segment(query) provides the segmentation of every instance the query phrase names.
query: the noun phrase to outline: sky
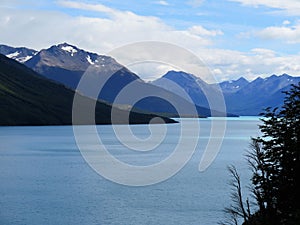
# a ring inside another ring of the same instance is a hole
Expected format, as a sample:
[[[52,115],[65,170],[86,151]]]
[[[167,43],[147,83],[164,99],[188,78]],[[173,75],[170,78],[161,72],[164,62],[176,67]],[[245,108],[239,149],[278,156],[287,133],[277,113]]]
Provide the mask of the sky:
[[[189,51],[199,58],[209,69],[211,75],[202,75],[204,80],[210,81],[208,76],[213,76],[218,81],[237,79],[242,76],[250,80],[275,74],[279,75],[286,73],[295,76],[300,76],[300,0],[189,0],[185,1],[180,0],[83,0],[0,0],[0,43],[16,47],[24,46],[38,50],[65,42],[75,45],[80,48],[100,54],[108,54],[118,48],[138,42],[159,41],[178,46]],[[155,79],[174,67],[166,64],[156,64],[151,66],[143,64],[130,67],[133,71],[146,80]],[[176,59],[178,55],[170,53],[168,57]],[[196,75],[201,77],[201,73]]]

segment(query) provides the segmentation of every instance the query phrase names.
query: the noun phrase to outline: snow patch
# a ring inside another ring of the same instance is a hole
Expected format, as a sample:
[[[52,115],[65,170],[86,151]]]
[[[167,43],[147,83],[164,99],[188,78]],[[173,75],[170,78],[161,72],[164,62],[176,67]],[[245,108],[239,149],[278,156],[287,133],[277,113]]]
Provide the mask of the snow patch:
[[[71,53],[71,56],[74,56],[75,53],[77,53],[77,51],[74,47],[70,46],[65,46],[61,47],[61,49],[70,53]]]
[[[89,54],[86,58],[88,62],[92,65],[96,64],[92,61],[92,60]]]
[[[17,60],[22,63],[23,63],[27,61],[33,57],[31,56],[25,56],[27,57],[22,57]]]
[[[17,51],[16,52],[6,55],[8,58],[12,58],[16,57],[21,53]]]

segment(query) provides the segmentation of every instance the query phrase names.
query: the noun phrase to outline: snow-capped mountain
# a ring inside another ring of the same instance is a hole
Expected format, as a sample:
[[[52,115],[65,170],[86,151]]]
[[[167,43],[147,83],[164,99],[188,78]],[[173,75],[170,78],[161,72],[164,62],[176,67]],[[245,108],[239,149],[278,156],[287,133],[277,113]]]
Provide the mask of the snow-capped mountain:
[[[116,62],[116,60],[108,56],[100,55],[83,50],[73,45],[66,43],[54,45],[47,49],[43,49],[37,54],[25,63],[25,65],[31,68],[43,76],[61,83],[72,89],[76,89],[77,86],[82,76],[90,66],[97,67],[97,72],[98,74],[110,72],[115,73],[113,77],[113,82],[105,86],[110,91],[103,91],[101,98],[110,102],[112,102],[116,94],[123,87],[134,80],[138,79],[140,78],[128,70],[123,66]]]
[[[57,83],[44,78],[32,70],[20,63],[1,54],[0,55],[0,119],[0,126],[21,125],[72,125],[72,104],[75,92]],[[98,101],[95,107],[95,122],[98,124],[111,124],[111,114],[112,106],[106,103]],[[149,123],[150,120],[157,116],[156,115],[144,114],[133,112],[129,122],[134,124],[139,123]],[[121,110],[118,108],[113,108],[119,116],[118,121],[114,120],[114,123],[127,123],[127,116],[129,111],[125,110]],[[90,124],[94,122],[85,117],[83,117],[76,121],[79,124]],[[82,100],[88,102],[92,100],[82,96],[81,96]],[[161,118],[167,122],[175,122],[167,118]]]
[[[37,51],[35,50],[23,47],[18,47],[16,48],[5,45],[0,45],[0,54],[2,54],[9,58],[11,58],[19,62],[23,63],[27,61],[32,58],[36,53],[37,55]]]
[[[82,77],[88,69],[93,69],[93,74],[92,78],[95,84],[99,83],[98,87],[103,82],[99,78],[108,74],[110,75],[110,77],[100,91],[98,98],[110,102],[114,102],[116,97],[121,90],[131,82],[136,81],[134,86],[132,86],[130,91],[126,95],[125,99],[122,99],[115,103],[120,104],[131,105],[132,103],[127,100],[138,95],[142,96],[144,95],[148,96],[154,94],[158,94],[164,99],[171,99],[181,105],[185,114],[188,115],[192,113],[188,110],[193,108],[192,104],[176,94],[148,83],[146,83],[135,74],[119,63],[111,57],[88,52],[81,49],[73,45],[62,43],[64,44],[54,45],[47,49],[42,50],[29,60],[25,62],[25,65],[31,68],[40,74],[48,78],[63,84],[72,89],[76,89],[79,82]],[[153,97],[149,97],[136,103],[135,106],[142,110],[159,113],[170,113],[175,116],[177,112],[172,105],[168,104],[166,101]],[[195,106],[200,116],[209,116],[211,111],[207,108]],[[93,89],[91,86],[86,89],[87,93],[82,93],[88,96],[93,96],[88,93],[99,91],[96,84]]]
[[[109,102],[113,102],[120,91],[131,82],[137,81],[137,84],[132,92],[133,97],[145,93],[148,95],[152,93],[160,95],[178,102],[182,105],[188,106],[191,102],[196,105],[199,115],[209,116],[210,112],[208,108],[210,108],[207,98],[214,99],[214,96],[219,96],[219,90],[223,93],[227,109],[227,112],[239,115],[258,115],[265,108],[269,106],[276,107],[281,103],[284,97],[283,91],[288,90],[292,84],[296,84],[300,81],[300,77],[293,77],[286,74],[279,76],[273,75],[266,78],[258,78],[250,82],[242,77],[237,80],[227,81],[216,84],[209,84],[204,81],[195,75],[183,72],[170,71],[160,78],[150,83],[146,83],[135,74],[109,56],[101,55],[83,50],[73,45],[66,43],[54,45],[47,49],[44,49],[38,52],[27,48],[15,48],[8,46],[0,45],[0,53],[25,64],[40,74],[48,78],[63,84],[72,89],[76,89],[80,80],[88,68],[94,68],[95,76],[101,77],[105,74],[110,74],[112,75],[102,89],[98,97]],[[155,112],[175,112],[173,107],[156,98],[148,98],[135,104],[137,107],[143,110]],[[189,99],[180,95],[177,90],[170,86],[168,81],[171,81],[181,87],[189,95]],[[124,100],[116,103],[123,104],[129,103]]]
[[[89,66],[99,62],[100,60],[104,64],[116,63],[115,60],[110,57],[97,55],[96,53],[91,53],[78,48],[75,46],[65,43],[57,45],[51,46],[50,48],[42,50],[24,64],[43,74],[43,67],[57,67],[68,70],[75,71],[85,71]]]

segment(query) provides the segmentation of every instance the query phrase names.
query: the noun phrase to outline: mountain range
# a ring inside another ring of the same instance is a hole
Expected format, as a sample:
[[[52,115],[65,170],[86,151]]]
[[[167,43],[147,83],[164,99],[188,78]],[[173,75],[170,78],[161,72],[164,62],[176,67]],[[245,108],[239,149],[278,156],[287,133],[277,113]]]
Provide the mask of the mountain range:
[[[72,125],[72,105],[75,92],[61,84],[52,81],[40,75],[31,69],[20,63],[1,54],[0,55],[0,125]],[[110,105],[104,102],[94,100],[78,94],[78,98],[85,104],[95,104],[95,118],[80,117],[75,124],[92,124],[94,119],[97,124],[111,124],[111,114],[112,108],[119,119],[116,123],[128,123],[127,118],[129,113],[129,122],[133,124],[156,122],[151,119],[159,116],[152,114],[145,114],[136,112],[133,110],[130,112],[118,108],[114,108]],[[176,121],[163,117],[159,117],[167,123],[172,123]]]
[[[15,59],[16,60],[22,63],[26,62],[27,61],[31,58],[36,54],[39,53],[35,50],[23,47],[15,48],[10,46],[4,45],[0,45],[0,53],[7,56],[9,58]]]
[[[279,107],[283,101],[285,94],[282,92],[289,90],[292,84],[296,84],[300,81],[300,77],[294,77],[284,74],[279,76],[275,75],[265,78],[261,78],[259,77],[251,82],[242,77],[237,80],[226,81],[216,84],[209,84],[194,75],[183,72],[174,71],[170,71],[160,78],[152,82],[152,83],[156,85],[172,91],[172,89],[165,83],[166,79],[173,81],[184,89],[195,103],[204,107],[210,107],[207,98],[208,94],[213,97],[215,95],[221,90],[224,97],[227,112],[242,116],[255,116],[260,114],[266,107]]]
[[[248,83],[244,83],[238,88],[240,81],[232,81],[233,86],[238,87],[235,91],[227,91],[223,90],[227,107],[227,109],[234,113],[241,115],[258,115],[264,109],[268,107],[279,107],[281,106],[285,96],[284,92],[289,90],[292,84],[298,84],[300,81],[300,77],[293,77],[287,74],[278,75],[280,76],[275,75],[265,78],[259,77],[252,81]],[[225,83],[220,83],[221,87]]]
[[[5,55],[22,63],[44,77],[62,84],[71,89],[75,90],[80,80],[87,72],[89,68],[93,67],[94,78],[91,78],[90,83],[106,81],[97,98],[106,102],[119,104],[123,107],[128,106],[129,108],[133,105],[130,99],[138,95],[143,96],[150,96],[140,101],[134,103],[134,107],[141,112],[145,112],[164,113],[164,115],[173,116],[179,115],[176,109],[171,103],[175,103],[181,106],[182,111],[179,113],[189,116],[199,116],[224,115],[228,116],[241,115],[258,115],[265,108],[269,106],[276,107],[281,103],[284,96],[282,92],[289,89],[291,85],[300,82],[300,77],[294,77],[284,74],[279,76],[273,75],[267,78],[258,78],[252,81],[249,81],[242,77],[237,80],[230,81],[226,81],[216,84],[209,84],[204,81],[198,76],[180,71],[170,71],[158,79],[149,83],[144,81],[138,76],[119,63],[111,57],[94,53],[88,52],[68,43],[62,43],[64,44],[54,45],[49,48],[38,51],[25,48],[15,48],[8,46],[0,45],[0,53]],[[207,98],[214,99],[214,96],[220,95],[220,90],[224,97],[227,113],[223,113],[216,108],[210,109],[211,107]],[[117,98],[119,92],[130,84],[132,89],[126,98],[121,99]],[[174,88],[169,81],[173,82],[180,86],[189,96],[188,98],[181,95]],[[87,90],[87,92],[82,94],[89,96],[97,90]],[[196,107],[197,115],[189,110],[194,104]],[[105,74],[110,76],[109,80],[104,80]]]
[[[179,115],[188,116],[206,117],[212,114],[225,116],[227,115],[232,116],[232,114],[227,114],[196,105],[179,96],[175,93],[143,81],[140,77],[132,72],[112,58],[108,56],[99,55],[85,51],[67,43],[54,45],[47,49],[41,50],[28,60],[22,63],[35,71],[39,74],[45,77],[65,85],[67,87],[75,90],[80,80],[89,70],[93,70],[93,74],[89,78],[90,86],[83,90],[79,90],[85,95],[91,97],[96,97],[101,100],[121,105],[132,105],[132,100],[138,96],[148,96],[139,101],[135,102],[133,106],[143,112],[151,112],[176,117]],[[131,84],[130,93],[125,94],[127,98],[117,99],[118,93],[129,84]],[[96,92],[99,86],[94,86],[95,83],[105,83],[97,97],[90,94]],[[105,75],[109,76],[108,81],[104,80]],[[176,103],[176,107],[169,103]]]

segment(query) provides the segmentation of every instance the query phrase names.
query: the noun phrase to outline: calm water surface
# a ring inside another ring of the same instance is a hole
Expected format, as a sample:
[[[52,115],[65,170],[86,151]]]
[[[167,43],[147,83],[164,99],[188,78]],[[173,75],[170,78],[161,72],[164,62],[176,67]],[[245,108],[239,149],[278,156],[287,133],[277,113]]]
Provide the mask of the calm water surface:
[[[210,127],[211,119],[200,119],[200,126],[201,132],[198,146],[193,157],[181,171],[171,178],[161,183],[145,187],[128,187],[111,182],[98,175],[83,159],[73,137],[72,126],[29,127],[0,127],[0,225],[13,224],[43,225],[58,224],[67,225],[98,224],[131,225],[154,224],[170,225],[177,224],[191,225],[195,224],[206,225],[215,225],[224,218],[223,209],[230,201],[229,192],[230,188],[227,183],[229,179],[226,167],[231,164],[235,164],[242,175],[244,186],[248,185],[249,171],[244,159],[245,152],[248,148],[250,137],[260,135],[257,125],[259,121],[257,117],[228,118],[226,134],[220,151],[216,159],[206,171],[198,172],[198,165],[208,140]],[[155,150],[143,153],[128,150],[116,139],[111,126],[98,126],[98,131],[105,146],[116,158],[132,164],[141,165],[146,165],[160,161],[169,155],[178,139],[180,124],[170,124],[168,128],[168,134],[163,143]],[[141,137],[147,137],[149,131],[146,125],[132,126],[133,133]],[[195,120],[189,119],[192,131]]]

